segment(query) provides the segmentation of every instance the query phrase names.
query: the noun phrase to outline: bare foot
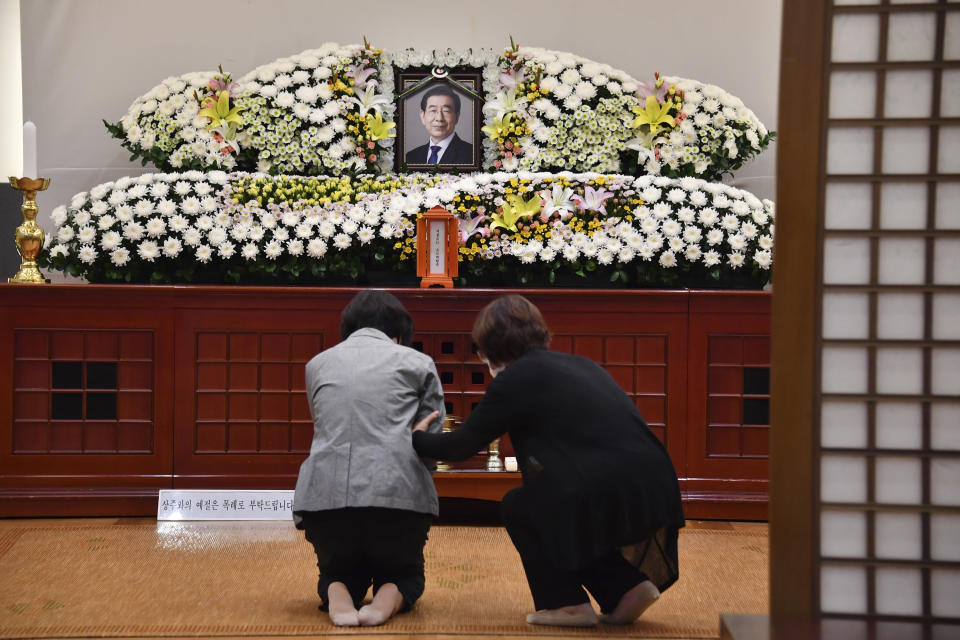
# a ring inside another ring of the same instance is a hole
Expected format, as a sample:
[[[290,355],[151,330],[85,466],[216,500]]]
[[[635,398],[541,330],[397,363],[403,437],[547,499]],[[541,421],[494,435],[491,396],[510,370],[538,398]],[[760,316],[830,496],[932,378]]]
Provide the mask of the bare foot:
[[[332,623],[336,626],[359,626],[360,623],[358,615],[358,611],[354,607],[352,599],[345,585],[341,582],[334,582],[329,585],[327,594],[328,602],[328,612]]]
[[[375,594],[371,604],[363,606],[358,612],[359,622],[361,626],[378,626],[383,624],[399,611],[403,604],[403,597],[394,583],[385,583]]]
[[[577,627],[591,627],[597,625],[598,619],[590,603],[586,602],[582,604],[563,607],[558,609],[542,610],[527,615],[526,622],[531,624]]]
[[[644,612],[650,606],[660,597],[660,592],[651,581],[647,580],[632,588],[622,596],[614,612],[600,616],[600,621],[611,624],[630,624],[636,621]]]

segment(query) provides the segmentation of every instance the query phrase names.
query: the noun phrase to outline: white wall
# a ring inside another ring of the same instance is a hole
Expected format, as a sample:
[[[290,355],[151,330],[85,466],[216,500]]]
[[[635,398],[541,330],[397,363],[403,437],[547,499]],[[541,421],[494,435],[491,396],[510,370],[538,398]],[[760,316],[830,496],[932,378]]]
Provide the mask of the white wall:
[[[714,83],[740,97],[772,131],[776,129],[781,3],[776,0],[675,0],[665,3],[648,0],[490,0],[440,3],[424,0],[312,1],[302,0],[233,0],[228,2],[99,0],[21,0],[24,94],[24,117],[38,124],[40,174],[53,179],[49,190],[40,197],[40,220],[49,229],[48,211],[99,182],[145,171],[104,130],[101,120],[118,121],[134,99],[168,76],[222,66],[237,77],[256,66],[328,42],[355,43],[365,35],[376,46],[384,49],[419,48],[504,48],[512,35],[521,44],[571,52],[622,69],[642,80],[651,77],[654,71]],[[774,197],[775,143],[759,158],[741,169],[733,182],[762,197]]]
[[[0,58],[3,62],[0,66],[0,181],[5,182],[9,176],[22,177],[23,142],[22,137],[22,122],[23,124],[20,30],[20,0],[0,0]]]

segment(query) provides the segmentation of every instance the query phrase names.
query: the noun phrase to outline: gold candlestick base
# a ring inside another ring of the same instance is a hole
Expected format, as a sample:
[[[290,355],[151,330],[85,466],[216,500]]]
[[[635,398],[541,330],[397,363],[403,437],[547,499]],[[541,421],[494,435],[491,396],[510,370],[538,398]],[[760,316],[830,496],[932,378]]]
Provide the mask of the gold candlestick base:
[[[441,431],[443,433],[448,433],[453,431],[458,417],[451,415],[447,415],[444,420]],[[450,464],[444,461],[437,461],[437,471],[450,471],[451,468]]]
[[[19,270],[13,277],[7,280],[11,283],[24,283],[41,284],[50,282],[39,270],[36,263],[36,259],[44,245],[45,234],[43,230],[36,222],[38,208],[35,200],[37,191],[47,190],[50,182],[50,178],[19,178],[12,176],[9,179],[12,187],[23,192],[24,201],[21,208],[24,221],[15,231],[15,243],[22,260]]]
[[[489,444],[488,450],[487,471],[503,471],[503,464],[500,455],[499,445],[500,439],[498,438]]]

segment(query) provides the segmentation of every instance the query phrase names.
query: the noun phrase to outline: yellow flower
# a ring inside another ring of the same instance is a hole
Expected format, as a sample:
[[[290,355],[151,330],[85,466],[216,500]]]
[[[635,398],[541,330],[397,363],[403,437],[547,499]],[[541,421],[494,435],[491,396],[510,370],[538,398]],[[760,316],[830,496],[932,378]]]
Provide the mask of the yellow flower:
[[[655,135],[662,125],[667,125],[663,128],[672,128],[676,126],[675,119],[669,115],[669,111],[673,105],[669,103],[665,103],[661,104],[657,101],[655,96],[648,96],[644,107],[633,107],[632,109],[637,115],[632,124],[632,128],[638,128],[645,125],[649,127],[650,133]]]

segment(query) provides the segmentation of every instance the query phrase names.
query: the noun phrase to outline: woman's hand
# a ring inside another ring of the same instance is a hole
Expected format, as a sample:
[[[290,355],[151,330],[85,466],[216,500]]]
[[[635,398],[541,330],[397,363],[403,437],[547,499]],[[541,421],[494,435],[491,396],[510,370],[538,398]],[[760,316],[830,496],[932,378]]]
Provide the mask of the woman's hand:
[[[439,415],[439,411],[434,411],[422,420],[417,423],[413,428],[412,432],[421,431],[426,432],[429,426],[433,421],[437,419]]]

